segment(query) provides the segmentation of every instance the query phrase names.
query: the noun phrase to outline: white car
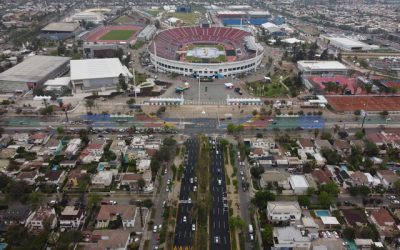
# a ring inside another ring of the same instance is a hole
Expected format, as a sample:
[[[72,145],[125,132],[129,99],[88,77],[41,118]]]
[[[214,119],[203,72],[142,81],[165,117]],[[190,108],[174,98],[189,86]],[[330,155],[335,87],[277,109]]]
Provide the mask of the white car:
[[[153,233],[156,233],[158,228],[156,225],[153,227]]]
[[[166,169],[165,168],[164,174],[167,174],[168,170]]]
[[[190,178],[190,183],[193,184],[193,178]]]
[[[328,231],[326,231],[326,235],[330,238],[332,237],[332,234]]]
[[[328,237],[326,233],[324,232],[322,232],[323,238],[327,239]]]
[[[335,231],[332,232],[335,238],[338,239],[339,237],[338,233]]]
[[[196,229],[196,225],[194,224],[192,224],[192,231],[195,231]]]
[[[187,201],[188,203],[192,203],[190,196]]]
[[[214,242],[215,244],[219,244],[220,243],[219,236],[215,236],[214,238]]]
[[[197,186],[194,186],[193,189],[194,192],[198,191],[197,190]]]
[[[244,172],[242,171],[240,171],[240,175],[243,176],[244,176]]]
[[[158,230],[161,230],[162,226],[162,225],[161,223],[158,227]]]
[[[187,220],[186,216],[183,216],[183,221],[185,224]]]

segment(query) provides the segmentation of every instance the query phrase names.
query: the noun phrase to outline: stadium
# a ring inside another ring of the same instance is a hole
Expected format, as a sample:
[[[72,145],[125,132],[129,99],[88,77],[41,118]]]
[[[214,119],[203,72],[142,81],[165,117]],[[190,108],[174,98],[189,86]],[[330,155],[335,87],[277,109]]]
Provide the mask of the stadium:
[[[256,71],[262,60],[264,51],[262,46],[256,42],[254,36],[249,32],[234,28],[222,27],[210,27],[207,25],[197,26],[193,26],[174,28],[169,29],[159,32],[150,44],[148,50],[150,54],[150,58],[157,71],[175,73],[187,76],[206,78],[205,77],[221,78],[227,76],[231,76]]]
[[[132,25],[112,25],[108,26],[101,26],[89,32],[82,37],[82,40],[87,43],[106,44],[134,44],[136,40],[136,36],[143,27]]]

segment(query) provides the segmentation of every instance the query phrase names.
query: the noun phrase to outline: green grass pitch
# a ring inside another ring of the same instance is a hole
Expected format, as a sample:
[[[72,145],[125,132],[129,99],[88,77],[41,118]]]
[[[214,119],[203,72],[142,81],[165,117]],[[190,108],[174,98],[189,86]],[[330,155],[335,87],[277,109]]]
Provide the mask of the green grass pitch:
[[[127,40],[137,31],[133,30],[111,30],[111,31],[107,33],[98,40]]]

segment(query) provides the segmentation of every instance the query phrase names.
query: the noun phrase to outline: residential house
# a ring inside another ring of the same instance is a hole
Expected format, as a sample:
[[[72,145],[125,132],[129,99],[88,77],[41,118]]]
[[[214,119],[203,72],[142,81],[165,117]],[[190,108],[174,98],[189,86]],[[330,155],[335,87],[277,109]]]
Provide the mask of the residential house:
[[[62,212],[59,218],[60,222],[60,228],[65,230],[66,229],[77,229],[83,224],[85,215],[84,211],[85,210],[74,206],[66,206]]]
[[[21,172],[17,175],[16,180],[18,181],[22,181],[28,184],[29,185],[34,185],[36,182],[36,180],[39,176],[38,171],[34,170],[36,171],[22,172]]]
[[[147,170],[149,171],[146,171],[142,174],[129,173],[125,173],[121,175],[121,185],[123,186],[127,186],[131,189],[129,190],[138,190],[138,182],[141,178],[142,179],[145,181],[146,188],[150,187],[152,183],[151,177],[152,178],[151,170]]]
[[[134,227],[135,222],[136,218],[136,210],[137,210],[136,206],[132,205],[102,205],[98,214],[96,218],[96,228],[106,228],[108,227],[110,222],[113,221],[117,220],[118,215],[119,216],[121,217],[122,223],[124,228],[130,228]]]
[[[0,154],[0,159],[8,159],[13,158],[15,157],[17,153],[16,152],[16,148],[3,148],[5,149],[1,149]]]
[[[68,176],[66,187],[67,186],[70,188],[77,188],[79,187],[79,183],[87,177],[87,173],[83,171],[77,170],[71,170]]]
[[[116,139],[118,140],[113,140],[113,141],[110,146],[110,148],[109,150],[115,154],[118,158],[121,154],[123,155],[127,152],[128,146],[126,144],[125,140]]]
[[[394,183],[399,179],[397,175],[391,170],[378,170],[377,172],[377,176],[381,181],[382,185],[386,188],[393,188]]]
[[[361,148],[359,149],[364,149],[365,146],[365,142],[362,140],[351,140],[350,143],[351,146]]]
[[[317,184],[322,185],[326,184],[332,181],[331,179],[332,175],[332,173],[327,169],[321,170],[323,169],[314,169],[311,173],[312,176],[317,183]]]
[[[80,138],[74,138],[68,142],[67,147],[64,152],[65,156],[70,159],[71,157],[75,156],[78,152],[80,148],[82,141]]]
[[[336,150],[341,153],[345,155],[349,154],[351,151],[351,145],[345,140],[338,139],[334,141],[334,145],[333,145]]]
[[[65,172],[62,170],[49,170],[44,176],[46,183],[52,185],[58,185],[62,184],[63,179],[64,181],[65,176]]]
[[[355,186],[369,186],[370,183],[369,182],[368,178],[363,172],[359,171],[356,171],[350,174],[350,175],[352,182]]]
[[[379,229],[384,231],[393,228],[395,225],[395,221],[393,217],[387,209],[383,207],[382,207],[379,209],[375,210],[370,213],[370,218]]]
[[[61,161],[59,165],[60,165],[61,168],[68,168],[72,169],[76,167],[77,161],[73,160],[65,160]]]
[[[30,221],[33,216],[33,213],[31,205],[26,205],[19,204],[15,205],[11,205],[6,211],[3,217],[3,220],[6,225],[27,225]]]
[[[311,140],[312,139],[306,138],[299,138],[297,141],[297,143],[301,149],[308,153],[313,153],[314,151],[314,145]]]
[[[275,223],[282,222],[288,222],[299,221],[301,218],[302,210],[300,207],[299,203],[296,201],[269,201],[267,207],[267,216],[268,220]]]
[[[302,233],[299,228],[293,227],[294,226],[290,226],[288,227],[274,227],[273,232],[273,247],[271,247],[272,250],[289,249],[305,249],[307,250],[311,248],[311,242],[310,238],[302,234]]]
[[[82,162],[83,163],[99,162],[104,152],[105,142],[106,141],[97,141],[91,143],[81,152],[80,159]]]
[[[137,169],[139,172],[143,172],[150,169],[151,160],[149,159],[141,159],[137,165]]]
[[[28,140],[28,143],[36,145],[39,145],[46,144],[50,138],[49,134],[41,132],[31,134]]]
[[[269,156],[268,150],[267,152],[264,148],[258,147],[254,147],[252,148],[251,149],[249,154],[249,158],[254,159],[263,159]]]
[[[385,145],[386,143],[386,142],[380,133],[367,133],[366,135],[366,139],[374,143],[379,147]]]
[[[55,228],[57,224],[57,218],[56,213],[54,209],[49,207],[40,207],[34,212],[33,216],[28,225],[29,230],[43,230],[47,226],[51,229]]]
[[[105,230],[94,230],[90,238],[91,243],[85,244],[84,249],[87,250],[104,250],[102,249],[123,250],[128,249],[128,247],[131,242],[131,235],[130,231],[124,230],[109,230],[103,229]]]
[[[113,172],[108,170],[106,171],[101,171],[93,175],[91,180],[92,188],[103,188],[110,187],[112,183],[113,177]]]
[[[320,139],[316,139],[314,142],[315,148],[319,151],[320,151],[325,148],[326,149],[332,149],[332,147],[331,143],[327,140]]]
[[[365,215],[364,210],[358,209],[342,209],[341,211],[346,222],[348,224],[352,226],[364,226],[368,224],[369,223]]]
[[[3,134],[2,136],[1,134],[0,141],[0,149],[5,148],[9,145],[10,142],[11,144],[12,138],[11,136],[7,134]]]
[[[295,194],[305,194],[307,191],[309,187],[309,184],[307,180],[304,175],[291,175],[288,180],[292,189]]]

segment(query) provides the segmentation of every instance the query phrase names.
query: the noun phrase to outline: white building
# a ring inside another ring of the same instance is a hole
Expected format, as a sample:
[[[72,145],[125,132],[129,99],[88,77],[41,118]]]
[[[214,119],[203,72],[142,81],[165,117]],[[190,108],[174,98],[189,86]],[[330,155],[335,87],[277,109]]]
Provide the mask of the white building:
[[[310,249],[311,245],[311,242],[309,237],[302,235],[301,230],[295,227],[275,227],[273,233],[274,242],[274,246],[270,249],[276,250],[281,249]]]
[[[65,151],[65,155],[68,157],[75,156],[78,151],[80,147],[81,143],[82,142],[80,138],[76,138],[71,140],[70,140]]]
[[[150,169],[150,165],[151,161],[150,159],[141,159],[139,162],[138,167],[137,165],[137,169],[139,172],[143,172],[149,169]]]
[[[68,206],[64,208],[65,209],[61,212],[60,219],[60,227],[62,230],[69,229],[77,229],[83,224],[84,220],[84,210],[76,207],[74,206]]]
[[[99,188],[109,187],[111,185],[113,178],[113,172],[111,171],[100,171],[92,177],[92,186],[96,188],[96,187]]]
[[[333,74],[346,75],[348,70],[346,66],[343,64],[337,61],[314,61],[311,60],[307,61],[299,61],[297,62],[297,66],[300,72],[304,74],[312,74],[316,75],[327,74]]]
[[[267,217],[269,221],[276,222],[293,221],[297,221],[301,219],[302,210],[300,207],[299,203],[296,201],[269,201],[267,207]]]
[[[309,186],[309,185],[304,175],[291,175],[289,178],[289,182],[294,193],[297,194],[302,194],[306,193]]]
[[[366,51],[379,49],[379,46],[374,45],[370,45],[355,39],[346,37],[321,36],[321,38],[331,46],[343,51]]]
[[[103,59],[95,59],[75,60],[71,60],[71,80],[73,88],[75,92],[80,92],[85,90],[89,90],[107,88],[115,88],[119,82],[119,76],[122,74],[125,78],[126,84],[133,77],[131,73],[126,66],[122,65],[118,58],[107,58]]]

